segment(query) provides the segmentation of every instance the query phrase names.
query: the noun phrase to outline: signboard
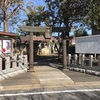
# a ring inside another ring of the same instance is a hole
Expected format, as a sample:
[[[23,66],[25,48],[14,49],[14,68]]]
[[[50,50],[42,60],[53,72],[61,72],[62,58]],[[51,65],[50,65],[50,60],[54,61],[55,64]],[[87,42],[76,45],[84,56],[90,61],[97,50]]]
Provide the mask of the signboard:
[[[3,53],[10,54],[11,52],[11,41],[9,40],[3,40],[3,49],[2,47]]]
[[[75,52],[78,53],[93,53],[100,54],[100,35],[94,35],[90,36],[78,37],[77,36],[75,43]]]

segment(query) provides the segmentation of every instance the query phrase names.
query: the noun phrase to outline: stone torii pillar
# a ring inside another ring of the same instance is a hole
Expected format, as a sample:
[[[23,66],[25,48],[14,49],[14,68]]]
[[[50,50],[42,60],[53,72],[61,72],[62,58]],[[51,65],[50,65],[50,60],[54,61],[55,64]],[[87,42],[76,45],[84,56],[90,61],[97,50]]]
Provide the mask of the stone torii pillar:
[[[29,46],[29,52],[30,50],[29,55],[29,70],[34,70],[33,68],[34,56],[33,58],[34,52],[33,46],[34,48],[33,44],[34,46],[33,37],[33,32],[30,32],[29,39],[29,43],[30,41]]]
[[[66,44],[68,37],[66,34],[66,31],[64,31],[62,32],[63,38],[63,68],[64,70],[67,69],[67,48],[68,50],[67,46],[67,42]]]

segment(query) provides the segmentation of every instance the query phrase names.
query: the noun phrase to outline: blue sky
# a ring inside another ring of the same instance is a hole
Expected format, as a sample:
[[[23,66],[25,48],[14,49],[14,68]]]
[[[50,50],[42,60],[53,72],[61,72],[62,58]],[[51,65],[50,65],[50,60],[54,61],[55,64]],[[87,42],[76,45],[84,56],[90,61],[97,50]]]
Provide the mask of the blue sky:
[[[24,3],[34,2],[32,3],[36,6],[40,5],[44,5],[45,7],[45,3],[44,0],[22,0],[26,2]]]

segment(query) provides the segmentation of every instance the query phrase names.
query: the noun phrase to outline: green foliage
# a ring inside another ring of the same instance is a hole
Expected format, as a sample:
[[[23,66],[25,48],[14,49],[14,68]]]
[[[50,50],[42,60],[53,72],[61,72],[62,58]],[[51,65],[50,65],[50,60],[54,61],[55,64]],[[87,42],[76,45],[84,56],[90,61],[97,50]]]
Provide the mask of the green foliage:
[[[46,11],[49,16],[46,22],[49,26],[61,26],[63,22],[62,15],[61,17],[60,7],[61,3],[60,2],[62,1],[58,0],[45,0],[45,1],[47,4],[47,9],[49,10]]]
[[[44,18],[44,7],[42,6],[35,7],[33,10],[33,7],[29,6],[27,6],[28,12],[27,17],[29,18],[23,22],[26,22],[26,25],[33,26],[38,26],[42,23],[40,22],[43,22]]]
[[[80,22],[87,25],[88,27],[88,25],[92,27],[93,28],[100,28],[100,0],[45,0],[46,4],[47,2],[48,8],[48,12],[50,16],[51,24],[51,25],[56,26],[56,25],[59,26],[63,25],[67,27],[71,27],[73,24],[74,23],[78,23]]]
[[[27,6],[28,13],[27,14],[27,20],[25,20],[24,19],[25,25],[30,26],[41,26],[42,23],[46,24],[46,26],[49,26],[48,22],[49,24],[49,16],[47,12],[45,10],[43,6],[33,6],[35,7],[31,6]],[[38,35],[43,34],[41,33],[34,33],[35,36],[35,34]]]
[[[88,14],[87,15],[86,22],[94,29],[100,29],[100,0],[91,0],[91,2],[88,9]]]
[[[85,30],[79,29],[77,30],[75,30],[74,35],[75,37],[88,36],[87,32]]]

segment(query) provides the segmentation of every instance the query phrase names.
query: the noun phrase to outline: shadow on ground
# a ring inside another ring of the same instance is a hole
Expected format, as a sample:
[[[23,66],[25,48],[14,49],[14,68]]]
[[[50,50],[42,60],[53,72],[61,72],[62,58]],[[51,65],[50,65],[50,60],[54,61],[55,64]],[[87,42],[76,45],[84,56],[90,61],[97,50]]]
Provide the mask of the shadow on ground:
[[[59,55],[55,54],[52,54],[52,55],[38,56],[35,57],[34,62],[35,60],[34,66],[38,65],[39,66],[47,66],[45,65],[52,67],[60,69],[62,69],[62,59],[57,56]]]

